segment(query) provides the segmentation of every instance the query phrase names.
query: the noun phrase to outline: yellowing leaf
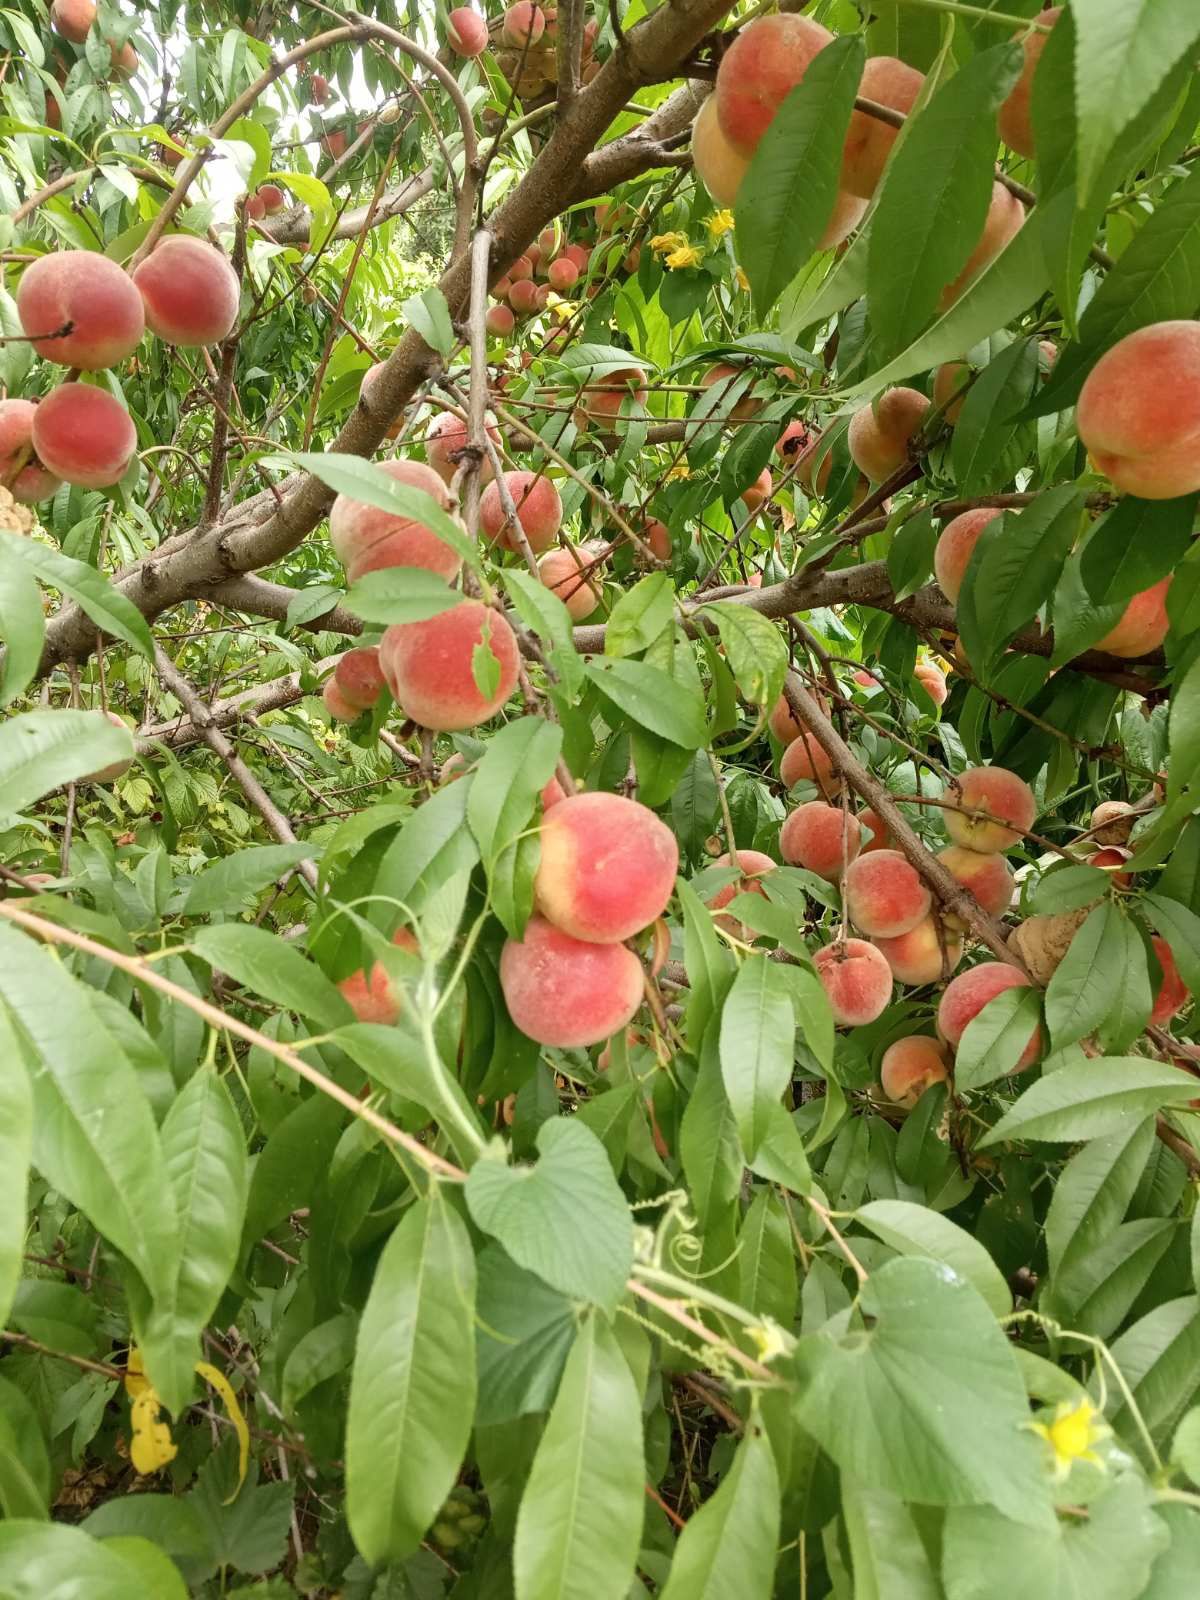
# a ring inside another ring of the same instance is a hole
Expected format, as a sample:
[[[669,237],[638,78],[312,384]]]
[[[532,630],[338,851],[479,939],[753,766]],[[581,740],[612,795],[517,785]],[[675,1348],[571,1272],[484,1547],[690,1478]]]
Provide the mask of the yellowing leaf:
[[[225,1376],[211,1364],[202,1361],[196,1363],[195,1371],[216,1390],[224,1402],[238,1439],[239,1449],[239,1462],[237,1484],[224,1503],[228,1504],[237,1497],[247,1473],[250,1438],[248,1426],[234,1391]]]
[[[147,1384],[133,1401],[131,1407],[132,1438],[130,1445],[130,1459],[137,1472],[144,1475],[156,1472],[173,1460],[177,1453],[168,1425],[160,1419],[160,1405],[156,1391]]]

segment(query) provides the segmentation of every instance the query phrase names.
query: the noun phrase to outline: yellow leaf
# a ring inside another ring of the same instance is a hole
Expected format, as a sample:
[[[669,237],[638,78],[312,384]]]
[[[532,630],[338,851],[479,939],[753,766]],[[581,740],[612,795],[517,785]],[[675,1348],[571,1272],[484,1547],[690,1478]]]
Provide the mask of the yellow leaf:
[[[239,1467],[237,1483],[233,1491],[223,1504],[227,1504],[236,1498],[245,1479],[247,1471],[250,1441],[249,1429],[234,1391],[223,1373],[209,1363],[197,1362],[194,1370],[219,1393],[224,1403],[238,1438],[239,1448]]]
[[[148,1385],[132,1400],[131,1409],[132,1437],[130,1447],[130,1459],[139,1474],[149,1474],[157,1471],[174,1459],[177,1453],[168,1425],[160,1419],[160,1406],[156,1391]]]

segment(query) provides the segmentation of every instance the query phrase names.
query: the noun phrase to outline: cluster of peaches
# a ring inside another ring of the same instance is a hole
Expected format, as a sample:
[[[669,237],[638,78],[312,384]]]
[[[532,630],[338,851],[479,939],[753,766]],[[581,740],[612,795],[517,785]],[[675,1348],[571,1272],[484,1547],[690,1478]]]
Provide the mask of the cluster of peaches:
[[[77,372],[98,372],[117,365],[135,351],[146,329],[173,346],[196,347],[219,342],[230,333],[238,313],[240,294],[237,277],[219,249],[190,234],[165,237],[130,274],[99,252],[68,250],[42,256],[25,269],[17,291],[17,312],[24,333],[40,357],[75,370],[39,402],[22,399],[0,400],[0,481],[24,504],[52,496],[61,481],[93,490],[112,486],[123,478],[138,446],[135,426],[126,408],[108,389],[76,381]]]
[[[98,8],[94,0],[51,0],[50,17],[52,28],[63,38],[77,45],[85,44],[91,29],[97,18]],[[121,77],[128,78],[134,75],[138,66],[138,56],[130,43],[119,45],[108,39],[114,73]],[[51,126],[58,126],[58,102],[47,96],[47,112]]]
[[[558,78],[557,49],[558,18],[556,9],[542,7],[530,0],[517,0],[505,10],[499,29],[495,61],[506,80],[524,101],[545,92]],[[487,20],[468,5],[450,11],[447,21],[447,44],[460,56],[472,59],[482,54],[490,42]],[[591,80],[600,65],[593,58],[600,25],[592,18],[585,22],[581,45],[581,77],[585,83]]]

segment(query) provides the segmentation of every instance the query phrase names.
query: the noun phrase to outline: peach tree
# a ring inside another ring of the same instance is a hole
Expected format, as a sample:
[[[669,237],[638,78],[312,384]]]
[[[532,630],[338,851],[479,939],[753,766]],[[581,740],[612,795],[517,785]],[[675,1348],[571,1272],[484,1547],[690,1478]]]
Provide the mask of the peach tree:
[[[338,8],[17,0],[0,15],[0,701],[0,1594],[18,1600],[326,1596],[343,1600],[821,1600],[1192,1600],[1200,1567],[1200,1043],[1200,561],[1200,14],[1193,0],[838,0],[736,9],[715,0]]]

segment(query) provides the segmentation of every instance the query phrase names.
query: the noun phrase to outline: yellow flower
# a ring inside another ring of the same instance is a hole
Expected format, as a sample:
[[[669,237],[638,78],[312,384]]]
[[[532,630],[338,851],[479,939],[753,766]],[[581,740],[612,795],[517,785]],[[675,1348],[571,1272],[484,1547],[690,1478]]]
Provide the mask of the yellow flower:
[[[665,263],[668,269],[675,270],[697,266],[703,259],[703,251],[689,244],[685,244],[666,256]]]
[[[731,210],[724,208],[715,212],[705,219],[705,226],[712,242],[715,243],[734,228],[734,218]]]
[[[688,241],[686,233],[675,231],[651,238],[650,244],[652,251],[665,255],[687,245]]]
[[[744,292],[748,292],[750,287],[749,281],[747,275],[739,264],[735,270],[735,281],[739,289]]]
[[[690,478],[690,468],[686,462],[681,461],[673,464],[664,475],[665,481]]]
[[[1053,1421],[1048,1424],[1030,1423],[1025,1425],[1047,1441],[1054,1454],[1055,1477],[1060,1480],[1068,1476],[1075,1461],[1084,1460],[1104,1470],[1104,1463],[1092,1447],[1110,1435],[1111,1428],[1094,1420],[1100,1414],[1085,1397],[1076,1403],[1062,1402],[1056,1409]]]
[[[759,1358],[765,1365],[778,1356],[787,1353],[793,1342],[780,1325],[767,1316],[760,1325],[749,1327],[748,1334],[757,1349]]]

